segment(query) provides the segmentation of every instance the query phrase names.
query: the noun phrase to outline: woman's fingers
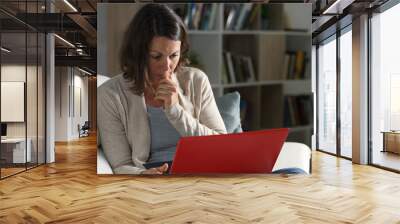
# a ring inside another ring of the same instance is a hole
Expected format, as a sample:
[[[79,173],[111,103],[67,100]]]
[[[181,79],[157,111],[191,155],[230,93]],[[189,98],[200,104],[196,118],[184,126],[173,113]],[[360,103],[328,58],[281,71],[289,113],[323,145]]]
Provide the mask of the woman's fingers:
[[[160,95],[166,96],[170,96],[175,93],[172,92],[167,90],[162,89],[162,90],[157,91],[155,95],[157,96]]]
[[[176,86],[169,83],[160,83],[158,86],[157,90],[162,89],[169,90],[174,92],[178,89],[177,88]]]
[[[175,88],[167,87],[159,87],[158,89],[157,87],[156,93],[161,92],[168,93],[166,92],[171,93],[175,93],[176,91],[176,89]]]
[[[158,170],[157,168],[153,168],[154,170],[154,174],[162,174],[162,171]]]
[[[142,172],[142,174],[161,174],[163,173],[159,171],[159,170],[155,168],[151,168],[149,169],[148,169]]]
[[[164,107],[166,108],[171,106],[178,102],[177,90],[177,86],[176,85],[172,80],[164,79],[159,82],[159,83],[155,93],[155,99],[164,101]]]
[[[155,97],[153,97],[157,100],[167,100],[171,98],[172,94],[170,93],[156,93]]]
[[[148,169],[142,172],[142,174],[162,174],[168,170],[168,165],[169,164],[165,163],[161,166],[157,167]]]
[[[162,84],[171,85],[172,86],[176,86],[176,84],[171,80],[167,79],[163,79],[159,81],[159,85]]]
[[[170,91],[164,90],[160,90],[156,92],[155,99],[164,100],[170,100],[172,96],[174,93]]]
[[[165,163],[161,166],[156,168],[158,171],[162,172],[166,172],[168,169],[168,165],[169,164]]]
[[[164,79],[160,81],[156,90],[156,94],[159,91],[165,91],[175,93],[177,92],[177,86],[172,82],[166,79]]]

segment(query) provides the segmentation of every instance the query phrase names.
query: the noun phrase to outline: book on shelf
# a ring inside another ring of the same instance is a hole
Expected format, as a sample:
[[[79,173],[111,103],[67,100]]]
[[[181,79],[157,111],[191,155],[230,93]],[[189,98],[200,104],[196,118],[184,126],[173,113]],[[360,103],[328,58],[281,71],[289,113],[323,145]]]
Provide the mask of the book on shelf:
[[[222,66],[221,67],[221,78],[222,84],[228,84],[229,82],[229,80],[226,67],[225,65],[224,67],[225,63],[226,63],[225,60],[225,55],[224,57],[224,65]]]
[[[296,79],[300,79],[304,78],[304,71],[305,55],[304,51],[297,51],[296,54],[295,65],[294,78]]]
[[[229,30],[232,26],[233,28],[233,21],[235,17],[236,11],[236,10],[235,6],[228,6],[228,5],[224,7],[224,26],[226,30]]]
[[[309,80],[311,80],[311,64],[310,60],[306,58],[305,60],[304,75],[304,79]]]
[[[211,4],[211,8],[210,13],[208,20],[208,24],[206,25],[204,25],[204,29],[210,30],[215,29],[215,25],[217,12],[217,4]]]
[[[180,4],[174,5],[174,10],[182,19],[182,20],[189,29],[198,30],[211,30],[215,28],[215,23],[218,4],[194,3],[189,3],[187,4]]]
[[[186,23],[185,24],[189,29],[193,29],[193,22],[196,11],[196,4],[192,3],[193,4],[188,4],[187,6],[185,21]]]
[[[282,79],[287,79],[288,74],[290,65],[289,66],[290,62],[290,56],[291,58],[290,54],[286,53],[284,56],[284,60],[282,70],[283,68],[282,72],[283,70],[282,75]]]
[[[248,76],[247,75],[248,79],[247,81],[256,81],[254,68],[252,60],[253,59],[249,56],[243,56],[245,72]]]
[[[261,29],[266,30],[270,28],[270,25],[268,15],[269,14],[267,5],[262,5],[261,9],[260,9],[261,25]]]
[[[283,65],[283,71],[282,75],[283,79],[305,79],[306,77],[306,67],[308,63],[308,60],[306,59],[305,52],[299,50],[294,52],[293,51],[289,51],[285,53]]]
[[[240,11],[238,15],[237,23],[236,23],[234,28],[235,30],[239,30],[243,29],[245,22],[245,21],[248,17],[251,11],[252,5],[251,3],[243,3],[245,4],[241,5]]]
[[[250,29],[254,28],[256,27],[253,27],[257,25],[257,21],[259,13],[261,6],[261,4],[253,4],[253,5],[250,12],[248,17],[246,19],[242,28],[243,29]]]
[[[245,82],[245,79],[242,68],[243,68],[240,56],[236,54],[232,54],[232,60],[234,69],[235,77],[236,82]]]
[[[289,63],[288,72],[286,78],[288,79],[292,79],[293,77],[294,72],[295,68],[295,64],[296,64],[295,60],[296,58],[294,53],[292,52],[290,53],[289,54]]]
[[[224,9],[224,15],[225,29],[228,30],[237,30],[250,29],[256,21],[257,19],[257,12],[260,8],[259,4],[245,3],[243,4],[236,4],[226,5]]]
[[[307,125],[311,124],[313,116],[312,113],[312,99],[310,95],[300,95],[296,96],[285,96],[284,101],[284,126],[287,127],[300,126]]]
[[[235,54],[231,52],[227,51],[224,51],[224,63],[226,74],[225,76],[221,79],[226,80],[230,83],[242,83],[246,82],[255,81],[255,73],[254,69],[253,62],[250,56],[243,55],[239,54]]]
[[[233,65],[232,56],[230,52],[226,51],[224,53],[224,60],[226,68],[226,69],[228,72],[229,82],[232,83],[236,83],[236,79],[235,76],[236,76]]]
[[[200,20],[204,12],[203,9],[204,4],[203,3],[200,3],[196,4],[192,4],[196,6],[194,11],[192,13],[192,27],[190,28],[197,30],[199,29]]]

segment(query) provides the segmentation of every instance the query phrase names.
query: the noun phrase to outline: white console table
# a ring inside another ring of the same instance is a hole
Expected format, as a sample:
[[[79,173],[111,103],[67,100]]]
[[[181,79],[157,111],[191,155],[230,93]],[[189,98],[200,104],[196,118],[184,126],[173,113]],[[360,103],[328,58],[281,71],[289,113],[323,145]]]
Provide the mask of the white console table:
[[[27,138],[26,142],[25,143],[25,138],[8,138],[6,139],[2,139],[1,142],[1,156],[4,160],[5,158],[7,162],[14,163],[20,163],[31,162],[31,148],[32,142],[30,138]],[[27,141],[26,154],[25,153],[25,144]],[[11,153],[12,155],[12,162],[11,160]],[[6,158],[9,156],[10,158]],[[27,159],[27,161],[24,160]]]

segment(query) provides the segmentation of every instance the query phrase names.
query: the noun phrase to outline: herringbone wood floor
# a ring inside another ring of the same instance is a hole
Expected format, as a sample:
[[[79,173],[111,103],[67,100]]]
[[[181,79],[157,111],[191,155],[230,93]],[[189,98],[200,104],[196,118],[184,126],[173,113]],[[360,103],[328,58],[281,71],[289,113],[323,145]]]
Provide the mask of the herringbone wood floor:
[[[91,137],[67,144],[57,144],[56,156],[57,160],[55,164],[46,165],[0,181],[0,223],[172,223],[381,223],[400,223],[400,175],[372,167],[353,165],[348,161],[318,152],[313,152],[313,174],[309,176],[300,175],[294,176],[252,175],[160,177],[118,176],[96,176],[96,157],[95,138]]]

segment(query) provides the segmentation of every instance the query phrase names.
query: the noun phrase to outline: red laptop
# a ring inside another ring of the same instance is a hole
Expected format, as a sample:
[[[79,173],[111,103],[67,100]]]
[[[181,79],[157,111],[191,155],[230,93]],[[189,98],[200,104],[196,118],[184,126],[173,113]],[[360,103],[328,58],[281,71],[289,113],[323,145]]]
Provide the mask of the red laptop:
[[[219,173],[271,173],[274,165],[279,155],[284,142],[287,137],[289,129],[284,128],[280,129],[274,129],[239,133],[222,135],[187,137],[181,138],[177,145],[177,149],[170,174],[196,174]]]

